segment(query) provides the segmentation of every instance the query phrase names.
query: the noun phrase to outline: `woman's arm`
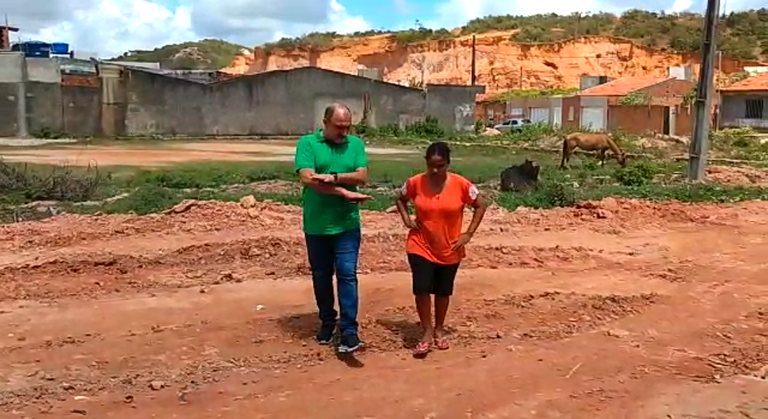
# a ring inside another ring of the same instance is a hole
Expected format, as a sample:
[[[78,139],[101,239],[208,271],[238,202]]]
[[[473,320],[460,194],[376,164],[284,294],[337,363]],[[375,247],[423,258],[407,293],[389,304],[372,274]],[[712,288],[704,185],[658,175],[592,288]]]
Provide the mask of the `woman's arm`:
[[[410,229],[418,229],[418,224],[413,220],[408,212],[407,204],[411,200],[410,196],[411,192],[408,191],[408,182],[406,182],[402,188],[398,190],[395,203],[397,210],[400,215],[403,222],[406,227]]]
[[[477,230],[483,219],[488,205],[486,201],[482,195],[478,194],[475,200],[471,204],[474,210],[472,218],[467,230],[466,233],[472,236]]]

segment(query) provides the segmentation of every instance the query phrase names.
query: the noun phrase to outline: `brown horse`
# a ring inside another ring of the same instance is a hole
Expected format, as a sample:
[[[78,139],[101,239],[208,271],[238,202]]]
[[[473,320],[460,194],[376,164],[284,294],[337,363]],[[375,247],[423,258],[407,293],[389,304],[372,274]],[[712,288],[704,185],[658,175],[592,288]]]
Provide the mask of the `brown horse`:
[[[611,138],[609,134],[603,133],[589,133],[577,132],[566,135],[563,141],[562,158],[560,168],[564,169],[575,149],[579,148],[586,151],[597,151],[601,162],[601,166],[605,164],[606,152],[609,150],[614,154],[619,164],[624,167],[626,163],[626,155]]]

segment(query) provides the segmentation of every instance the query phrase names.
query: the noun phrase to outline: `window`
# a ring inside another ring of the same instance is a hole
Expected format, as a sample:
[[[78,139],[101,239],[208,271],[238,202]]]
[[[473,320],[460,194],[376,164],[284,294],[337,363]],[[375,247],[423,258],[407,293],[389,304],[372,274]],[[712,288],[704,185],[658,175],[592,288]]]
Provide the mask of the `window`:
[[[765,101],[761,99],[746,99],[745,102],[745,119],[764,119],[764,107]]]
[[[574,121],[575,114],[574,107],[572,106],[570,106],[568,110],[568,121]]]

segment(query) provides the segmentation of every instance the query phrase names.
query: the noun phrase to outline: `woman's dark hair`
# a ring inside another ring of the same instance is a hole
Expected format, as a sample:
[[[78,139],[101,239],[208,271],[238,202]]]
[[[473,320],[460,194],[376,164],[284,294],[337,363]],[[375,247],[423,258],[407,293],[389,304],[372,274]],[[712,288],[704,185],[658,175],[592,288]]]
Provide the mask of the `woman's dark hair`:
[[[425,157],[427,160],[434,156],[438,156],[442,158],[448,164],[450,164],[450,150],[449,146],[446,142],[442,141],[438,141],[430,144],[426,150]]]

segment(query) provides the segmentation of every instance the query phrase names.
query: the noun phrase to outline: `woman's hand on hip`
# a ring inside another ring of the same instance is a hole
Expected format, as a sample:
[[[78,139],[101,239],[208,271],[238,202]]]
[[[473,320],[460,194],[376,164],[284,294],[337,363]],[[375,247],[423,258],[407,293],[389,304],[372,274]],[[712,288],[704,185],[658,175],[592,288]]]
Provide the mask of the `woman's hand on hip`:
[[[405,226],[410,230],[419,230],[420,228],[418,221],[410,217],[407,217],[404,221]]]
[[[452,243],[452,251],[456,251],[460,249],[470,242],[471,238],[472,238],[472,234],[465,232],[460,235],[457,240]]]

